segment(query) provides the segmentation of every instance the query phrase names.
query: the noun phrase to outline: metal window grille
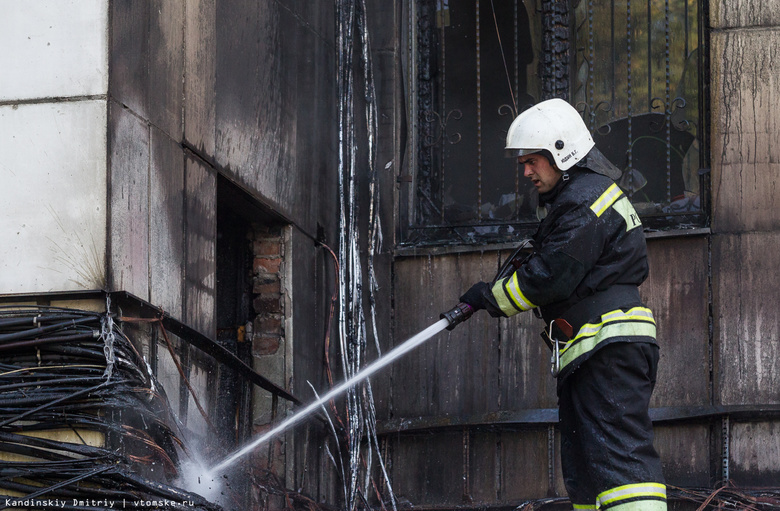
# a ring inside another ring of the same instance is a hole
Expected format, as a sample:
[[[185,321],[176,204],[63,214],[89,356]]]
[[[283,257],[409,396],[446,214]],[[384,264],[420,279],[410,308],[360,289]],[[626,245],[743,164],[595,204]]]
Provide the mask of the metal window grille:
[[[410,11],[410,117],[413,122],[412,140],[415,153],[403,244],[480,243],[510,241],[533,232],[537,223],[535,192],[511,159],[504,158],[503,146],[507,128],[517,114],[538,101],[556,96],[567,100],[580,111],[600,150],[625,172],[619,184],[629,196],[649,230],[706,226],[707,195],[706,98],[705,41],[702,0],[639,0],[598,2],[593,0],[415,0]]]

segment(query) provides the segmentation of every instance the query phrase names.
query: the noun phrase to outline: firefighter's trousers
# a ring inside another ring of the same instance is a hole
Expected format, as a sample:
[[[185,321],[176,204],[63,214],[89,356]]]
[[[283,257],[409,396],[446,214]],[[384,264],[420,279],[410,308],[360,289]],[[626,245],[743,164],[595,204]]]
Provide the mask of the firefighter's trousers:
[[[643,342],[616,342],[601,348],[566,378],[559,388],[559,407],[562,469],[565,485],[575,509],[608,509],[612,511],[666,511],[666,491],[659,457],[654,448],[652,425],[648,412],[649,402],[655,383],[658,359],[658,346]]]

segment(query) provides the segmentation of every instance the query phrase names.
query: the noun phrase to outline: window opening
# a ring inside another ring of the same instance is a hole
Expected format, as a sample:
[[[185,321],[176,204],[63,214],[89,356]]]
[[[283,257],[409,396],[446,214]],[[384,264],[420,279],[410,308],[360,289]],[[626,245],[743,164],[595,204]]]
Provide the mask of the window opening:
[[[285,386],[287,363],[284,339],[283,262],[284,252],[283,225],[276,216],[262,208],[245,191],[221,177],[218,181],[216,263],[216,298],[217,342],[233,353],[246,364],[281,387]],[[222,435],[221,442],[226,453],[231,452],[271,424],[274,419],[284,412],[286,403],[273,394],[248,386],[236,370],[220,364],[213,382],[216,391],[214,405],[215,424]],[[263,473],[283,474],[283,459],[270,455],[256,470]],[[244,474],[232,482],[245,490],[236,492],[246,499],[243,508],[251,507],[250,475]]]
[[[522,2],[479,0],[421,0],[416,5],[417,25],[417,85],[416,118],[418,127],[416,173],[416,207],[408,235],[410,241],[455,237],[464,242],[472,241],[478,235],[489,237],[513,231],[513,224],[534,220],[535,204],[531,202],[530,186],[520,180],[516,165],[503,157],[503,142],[507,128],[517,111],[533,104],[539,95],[538,84],[531,69],[538,53],[534,33],[538,33],[538,16],[533,12],[529,13]]]
[[[251,366],[251,344],[247,347],[245,331],[247,323],[253,319],[251,294],[252,290],[251,281],[252,271],[251,246],[248,239],[250,231],[248,223],[236,214],[218,206],[216,255],[217,315],[217,342]],[[248,399],[241,379],[234,370],[226,366],[220,366],[218,373],[218,398],[215,402],[219,430],[224,436],[220,439],[228,449],[234,449],[246,437],[251,435],[248,425]]]
[[[576,52],[572,103],[581,111],[600,150],[624,172],[619,184],[631,199],[646,227],[661,228],[701,226],[705,224],[703,196],[708,190],[702,182],[707,166],[706,154],[701,151],[705,120],[700,99],[702,86],[701,59],[702,49],[699,0],[683,0],[607,2],[577,1],[572,11],[576,21]]]
[[[702,30],[700,0],[641,0],[601,2],[590,0],[416,0],[413,9],[411,75],[415,94],[410,109],[415,129],[412,199],[415,206],[408,211],[401,243],[413,245],[452,243],[463,244],[511,241],[535,231],[537,198],[532,186],[522,176],[514,160],[504,158],[503,149],[507,129],[515,115],[541,100],[559,96],[576,106],[591,129],[598,147],[625,173],[620,183],[642,216],[646,229],[703,226],[706,222],[705,212],[707,156],[701,136],[706,133],[702,100]]]

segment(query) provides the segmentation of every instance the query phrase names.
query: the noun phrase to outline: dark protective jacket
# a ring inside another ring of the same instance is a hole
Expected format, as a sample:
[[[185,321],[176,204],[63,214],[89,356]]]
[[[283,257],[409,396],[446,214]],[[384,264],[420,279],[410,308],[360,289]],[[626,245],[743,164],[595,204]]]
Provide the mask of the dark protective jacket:
[[[488,311],[493,315],[507,316],[538,307],[547,325],[560,317],[573,327],[566,337],[558,331],[558,341],[567,341],[560,349],[560,382],[596,350],[613,342],[655,342],[655,323],[651,311],[642,305],[637,288],[649,275],[645,239],[640,219],[629,200],[610,178],[576,167],[569,171],[569,180],[561,179],[551,191],[540,195],[540,203],[548,210],[533,238],[533,252],[514,274],[496,282],[485,298]]]

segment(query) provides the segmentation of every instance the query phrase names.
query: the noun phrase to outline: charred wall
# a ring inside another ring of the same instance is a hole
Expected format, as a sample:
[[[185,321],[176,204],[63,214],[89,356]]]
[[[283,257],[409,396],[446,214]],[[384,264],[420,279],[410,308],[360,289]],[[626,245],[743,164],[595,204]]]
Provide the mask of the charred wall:
[[[710,77],[703,92],[710,98],[711,218],[709,229],[648,234],[650,277],[640,291],[657,318],[661,357],[658,383],[651,405],[656,427],[656,441],[670,485],[714,489],[728,482],[742,488],[777,485],[778,477],[778,411],[780,407],[780,373],[777,368],[780,295],[772,271],[780,262],[776,248],[780,234],[777,200],[780,123],[778,71],[778,9],[758,0],[709,2]],[[538,337],[542,324],[529,313],[505,321],[478,315],[451,332],[442,333],[376,378],[375,388],[386,389],[379,427],[388,449],[395,495],[420,507],[471,507],[516,505],[524,500],[565,494],[560,474],[555,387],[549,372],[549,353]],[[491,279],[507,255],[506,246],[476,248],[396,249],[392,263],[393,343],[398,344],[437,320],[473,282]]]
[[[712,297],[714,369],[713,398],[715,404],[725,406],[743,406],[754,410],[777,409],[780,404],[780,374],[776,362],[780,335],[778,315],[779,294],[773,278],[767,278],[780,261],[775,248],[780,240],[780,216],[776,207],[779,163],[780,118],[780,60],[775,50],[780,42],[780,22],[778,6],[756,1],[715,2],[712,8],[711,64],[712,68],[712,170],[713,174],[712,231]],[[778,451],[778,418],[754,418],[750,421],[732,418],[724,435],[729,454],[729,476],[742,485],[775,484],[780,479]]]
[[[246,221],[284,226],[286,250],[279,271],[282,280],[279,324],[281,349],[290,367],[269,376],[276,384],[294,394],[311,397],[308,380],[318,388],[325,382],[321,366],[322,347],[334,274],[330,257],[314,240],[333,243],[338,229],[335,91],[334,11],[331,3],[288,0],[233,1],[191,0],[180,2],[135,0],[109,2],[109,85],[108,104],[109,204],[108,287],[129,292],[160,308],[209,337],[217,339],[218,226],[231,199],[218,196],[219,182],[229,183],[234,202],[246,202],[262,214]],[[283,483],[323,501],[333,502],[333,480],[322,450],[324,433],[316,428],[286,436],[287,451],[270,465]],[[316,447],[306,450],[294,437],[304,435]],[[195,383],[205,393],[211,382],[205,375]],[[190,359],[195,372],[206,370],[196,359]],[[260,338],[255,344],[262,356],[267,350]],[[265,325],[254,334],[268,337]],[[308,468],[316,477],[302,475]]]
[[[321,343],[335,277],[330,255],[315,246],[315,237],[335,245],[338,226],[336,192],[336,130],[334,12],[329,2],[189,0],[181,3],[154,1],[111,2],[109,110],[110,205],[109,285],[151,301],[204,332],[213,331],[217,176],[227,178],[252,200],[290,225],[291,321],[285,335],[293,338],[294,380],[281,383],[301,395],[309,395],[306,381],[323,386]],[[711,107],[712,208],[710,229],[691,236],[660,235],[648,240],[652,275],[641,291],[658,318],[662,358],[658,386],[652,405],[657,424],[657,445],[672,485],[713,487],[726,478],[747,487],[777,480],[777,380],[777,291],[770,277],[778,264],[777,162],[778,156],[777,10],[758,0],[710,1],[710,79],[707,84]],[[396,496],[420,506],[501,505],[563,492],[558,463],[554,382],[548,374],[547,351],[537,338],[541,325],[528,315],[499,322],[480,316],[437,338],[374,379],[380,427]],[[403,2],[367,1],[378,106],[377,168],[385,239],[378,257],[380,343],[384,352],[433,322],[473,281],[490,279],[507,255],[505,247],[393,252],[398,223],[399,188],[406,182],[408,157],[403,49],[407,45]],[[313,425],[290,436],[296,454],[284,470],[288,484],[333,503],[338,498]]]

